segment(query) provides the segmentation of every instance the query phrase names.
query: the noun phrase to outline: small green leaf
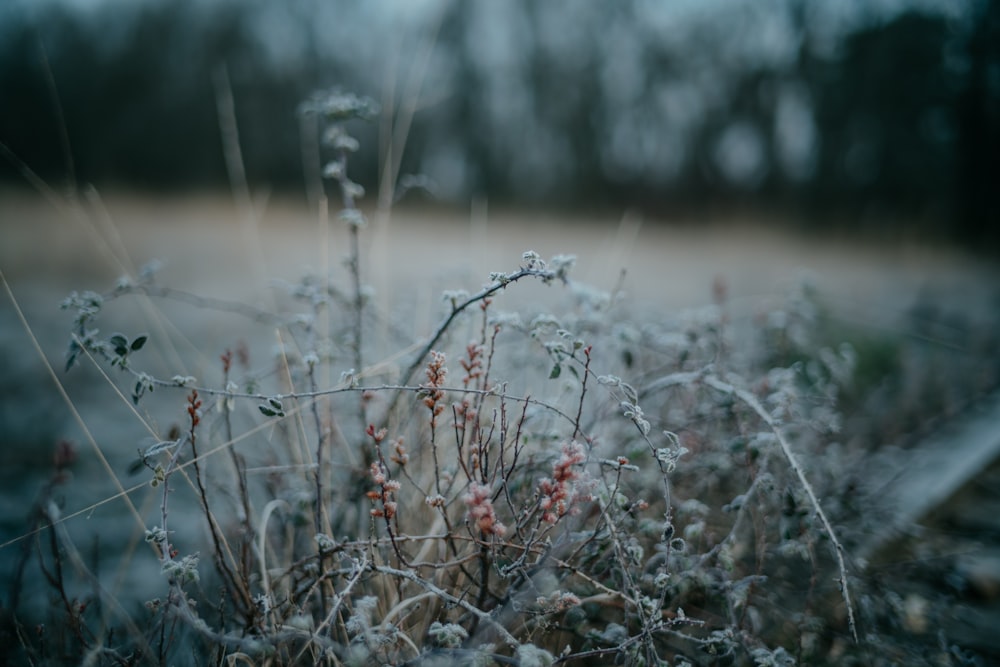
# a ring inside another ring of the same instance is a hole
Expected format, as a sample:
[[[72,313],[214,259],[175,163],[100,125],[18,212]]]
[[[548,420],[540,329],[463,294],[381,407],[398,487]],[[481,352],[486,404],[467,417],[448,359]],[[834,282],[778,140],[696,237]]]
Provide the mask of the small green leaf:
[[[557,363],[553,366],[548,379],[555,379],[560,377],[562,369],[561,364]]]
[[[75,340],[70,342],[67,352],[66,363],[64,372],[67,372],[74,366],[81,351],[80,345]]]
[[[137,381],[132,395],[132,398],[134,405],[137,405],[140,399],[143,395],[146,389],[146,387],[141,379]]]
[[[268,417],[275,417],[278,413],[267,405],[260,404],[262,405],[257,406],[262,414]]]
[[[131,351],[137,351],[141,349],[148,340],[148,336],[144,334],[139,336],[133,340],[130,346]]]
[[[110,337],[108,341],[118,356],[125,356],[128,352],[128,340],[123,334],[115,333]]]
[[[132,461],[129,465],[127,470],[129,476],[133,476],[137,474],[145,467],[145,462],[141,457]]]

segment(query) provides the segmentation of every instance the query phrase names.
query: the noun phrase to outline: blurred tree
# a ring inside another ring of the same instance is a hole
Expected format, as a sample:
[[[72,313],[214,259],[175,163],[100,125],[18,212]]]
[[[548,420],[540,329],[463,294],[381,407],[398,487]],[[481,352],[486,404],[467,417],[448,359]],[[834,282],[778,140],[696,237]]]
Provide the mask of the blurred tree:
[[[955,107],[959,78],[949,71],[942,50],[950,34],[944,19],[907,12],[883,26],[864,29],[849,37],[838,60],[830,61],[808,56],[803,65],[811,86],[823,146],[812,191],[815,209],[835,209],[869,220],[905,220],[911,223],[922,216],[943,217],[956,194],[956,142],[957,120]]]
[[[84,10],[62,3],[15,1],[0,10],[0,141],[46,179],[57,182],[75,173],[80,181],[160,188],[226,186],[212,75],[225,64],[235,100],[246,172],[252,182],[302,191],[304,180],[295,108],[312,90],[334,84],[398,104],[412,75],[422,78],[422,101],[403,155],[402,172],[426,171],[444,197],[459,200],[474,196],[569,205],[680,207],[754,206],[794,212],[811,224],[925,225],[924,231],[954,232],[971,242],[996,239],[1000,57],[996,0],[933,12],[854,9],[834,1],[772,0],[682,4],[642,2],[598,3],[512,1],[501,5],[483,0],[425,2],[419,8],[313,0],[291,0],[279,6],[265,0],[152,0],[137,4],[99,3]],[[371,188],[389,145],[384,142],[353,161],[358,178]],[[0,161],[0,180],[20,179],[15,166]],[[425,72],[418,54],[429,39],[435,46]]]
[[[967,67],[966,83],[958,99],[957,112],[959,126],[957,143],[961,158],[957,171],[959,203],[958,210],[961,234],[967,241],[983,244],[994,252],[1000,252],[1000,2],[989,0],[979,4],[973,23],[971,34],[965,44],[964,53],[955,54],[959,66]]]

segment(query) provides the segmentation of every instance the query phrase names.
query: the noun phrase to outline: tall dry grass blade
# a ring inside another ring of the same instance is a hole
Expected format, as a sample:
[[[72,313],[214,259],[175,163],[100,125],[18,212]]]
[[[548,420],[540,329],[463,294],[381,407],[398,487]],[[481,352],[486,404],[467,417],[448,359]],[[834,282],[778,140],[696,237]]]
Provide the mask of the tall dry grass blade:
[[[797,478],[832,543],[840,574],[838,582],[846,607],[850,632],[855,643],[859,642],[853,606],[851,598],[846,564],[844,556],[844,549],[814,490],[784,434],[781,427],[761,404],[753,394],[726,382],[714,376],[709,375],[704,378],[704,382],[715,389],[738,398],[754,412],[768,426],[775,436],[785,459]]]
[[[94,453],[108,477],[112,481],[137,525],[145,529],[145,523],[110,464],[103,451],[84,420],[46,356],[31,326],[27,320],[1,268],[0,271],[0,280],[20,322],[32,345],[58,392],[70,411],[74,420],[80,428]]]

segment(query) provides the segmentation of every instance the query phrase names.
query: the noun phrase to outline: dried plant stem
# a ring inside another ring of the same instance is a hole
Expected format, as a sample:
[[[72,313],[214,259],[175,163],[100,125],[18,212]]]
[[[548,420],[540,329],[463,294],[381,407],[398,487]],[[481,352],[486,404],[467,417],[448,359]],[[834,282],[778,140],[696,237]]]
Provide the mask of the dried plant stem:
[[[344,601],[351,593],[353,589],[362,576],[366,571],[368,566],[368,562],[366,558],[362,557],[363,559],[356,563],[353,573],[342,590],[335,595],[332,608],[324,614],[324,619],[313,633],[313,639],[318,642],[321,636],[332,624]],[[294,662],[297,663],[300,661],[309,645],[306,645],[299,653],[296,657]]]
[[[208,495],[200,465],[197,447],[197,421],[193,418],[188,435],[188,439],[191,449],[194,478],[201,506],[209,526],[209,530],[213,545],[213,555],[217,570],[224,583],[230,591],[233,601],[238,603],[238,613],[249,615],[253,607],[248,582],[237,575],[238,563],[210,505]],[[192,402],[198,398],[195,391],[190,399]]]
[[[353,315],[351,344],[353,357],[353,365],[356,374],[361,373],[363,369],[363,332],[364,298],[361,279],[359,233],[357,225],[350,225],[350,257],[348,262],[352,281],[353,306],[351,310]],[[366,422],[363,408],[359,404],[358,414],[361,431],[365,428]],[[349,199],[349,195],[344,195],[350,209],[354,207],[353,200]]]
[[[779,425],[753,394],[743,389],[738,388],[714,376],[709,375],[703,378],[704,383],[717,390],[735,397],[739,399],[759,416],[774,434],[784,456],[803,488],[832,543],[840,574],[838,581],[841,593],[846,606],[850,631],[855,644],[859,641],[850,593],[844,556],[844,549],[818,499],[813,488]]]
[[[252,514],[252,508],[247,480],[247,470],[245,461],[241,455],[236,452],[234,448],[228,448],[229,454],[238,486],[239,499],[242,515],[239,519],[244,531],[240,545],[240,576],[243,581],[247,582],[250,572],[249,551],[248,546],[253,538],[254,531],[251,520]],[[225,441],[230,443],[233,439],[232,406],[229,399],[222,398],[221,405],[223,413],[224,433]],[[228,387],[230,380],[231,351],[227,351],[222,357],[224,373],[223,386]]]
[[[324,428],[319,409],[319,399],[312,399],[310,405],[317,439],[316,448],[316,460],[315,477],[316,499],[317,508],[315,514],[315,526],[317,533],[324,533],[329,531],[329,518],[327,514],[327,501],[323,485],[323,479],[326,473],[324,469],[324,453],[325,447],[329,440],[329,430]],[[317,384],[314,366],[310,365],[308,375],[311,391],[317,391]]]
[[[255,269],[258,279],[262,281],[267,274],[267,255],[262,247],[258,226],[258,214],[254,207],[246,174],[240,140],[234,100],[227,67],[223,64],[218,67],[214,73],[214,81],[218,121],[222,142],[223,153],[234,201],[241,218],[244,240],[253,259],[251,266]]]
[[[580,425],[583,413],[585,399],[587,391],[587,381],[590,374],[591,354],[592,347],[588,346],[583,351],[585,356],[584,371],[582,375],[580,395],[577,413],[574,422],[574,429],[572,437],[573,440],[577,439],[581,431]]]
[[[152,656],[153,652],[143,634],[130,615],[115,596],[108,593],[104,588],[95,574],[86,565],[76,546],[64,526],[52,521],[51,513],[49,508],[41,508],[46,526],[51,528],[53,544],[59,547],[54,551],[56,559],[66,556],[76,572],[86,580],[99,597],[102,604],[112,609],[125,625],[130,637],[136,641],[141,652],[148,657]],[[102,624],[106,624],[106,616],[102,616]],[[65,597],[65,590],[60,592]],[[98,634],[103,638],[103,632]]]

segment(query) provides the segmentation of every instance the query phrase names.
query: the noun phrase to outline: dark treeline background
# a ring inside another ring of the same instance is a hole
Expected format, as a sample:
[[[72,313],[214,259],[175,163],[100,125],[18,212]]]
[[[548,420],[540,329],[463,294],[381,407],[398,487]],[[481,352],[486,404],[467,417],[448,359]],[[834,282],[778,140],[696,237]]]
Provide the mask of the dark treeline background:
[[[401,172],[425,174],[445,201],[468,201],[470,197],[558,206],[640,206],[661,212],[750,207],[785,214],[817,227],[831,224],[953,238],[985,248],[1000,247],[1000,214],[996,193],[1000,171],[1000,12],[996,1],[858,3],[835,0],[705,0],[701,2],[447,1],[181,0],[134,2],[10,0],[0,6],[0,141],[7,149],[0,163],[0,182],[24,181],[18,160],[47,180],[167,190],[227,186],[216,104],[218,75],[223,65],[230,81],[250,185],[302,191],[305,180],[297,105],[314,90],[336,86],[371,96],[392,109],[416,86],[421,94],[403,159]],[[369,188],[378,180],[380,153],[376,124],[359,130],[366,148],[352,164],[352,175]]]

